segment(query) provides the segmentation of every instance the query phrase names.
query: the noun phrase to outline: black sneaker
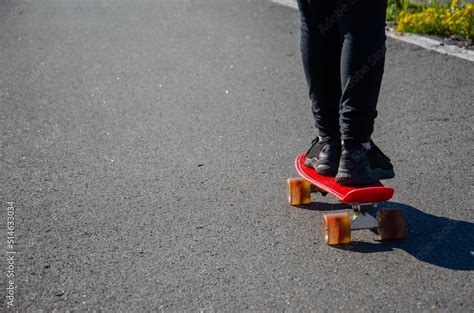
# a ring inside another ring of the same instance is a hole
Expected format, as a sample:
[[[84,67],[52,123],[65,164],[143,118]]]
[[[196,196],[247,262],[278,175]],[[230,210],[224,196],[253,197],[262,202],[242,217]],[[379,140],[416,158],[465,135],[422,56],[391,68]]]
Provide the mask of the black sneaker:
[[[378,181],[371,173],[367,156],[367,151],[360,143],[352,146],[344,145],[342,151],[337,175],[335,181],[343,185],[369,185]]]
[[[307,166],[312,167],[321,175],[326,176],[330,176],[334,177],[336,175],[338,168],[341,150],[341,143],[339,138],[325,137],[320,141],[318,137],[312,141],[312,145],[307,152],[305,163]]]
[[[367,156],[372,176],[379,180],[394,178],[395,174],[394,170],[389,158],[377,147],[373,141],[371,141],[371,149],[368,151]]]

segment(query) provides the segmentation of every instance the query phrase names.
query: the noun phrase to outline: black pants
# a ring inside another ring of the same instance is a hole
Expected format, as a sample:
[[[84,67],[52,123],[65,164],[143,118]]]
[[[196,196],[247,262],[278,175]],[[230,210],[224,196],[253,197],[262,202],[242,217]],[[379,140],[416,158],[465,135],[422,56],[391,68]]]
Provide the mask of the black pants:
[[[301,17],[301,49],[304,69],[309,89],[309,95],[316,126],[319,130],[319,136],[327,136],[340,137],[346,142],[355,142],[360,143],[369,142],[374,126],[374,121],[377,115],[376,108],[384,69],[385,53],[385,28],[386,0],[298,0]]]

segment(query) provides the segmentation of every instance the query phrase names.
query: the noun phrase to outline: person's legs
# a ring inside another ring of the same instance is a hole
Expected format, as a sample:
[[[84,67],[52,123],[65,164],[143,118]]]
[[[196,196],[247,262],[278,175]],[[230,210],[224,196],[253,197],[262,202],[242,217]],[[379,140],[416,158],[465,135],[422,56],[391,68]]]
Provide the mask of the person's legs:
[[[319,137],[313,143],[307,154],[306,165],[314,167],[321,175],[336,176],[340,152],[339,111],[339,106],[341,94],[340,83],[340,58],[341,46],[339,29],[337,20],[341,13],[336,10],[336,5],[334,1],[320,1],[298,0],[301,17],[301,51],[304,70],[309,90],[309,94],[315,125],[319,133]]]
[[[345,5],[347,9],[346,13],[339,19],[339,26],[343,40],[341,60],[341,75],[342,93],[340,109],[340,128],[343,146],[338,172],[336,179],[339,183],[348,185],[369,184],[377,180],[371,173],[367,156],[367,152],[370,148],[370,140],[374,127],[374,121],[377,115],[376,107],[384,70],[385,48],[385,24],[386,0],[340,0],[341,5]]]
[[[336,11],[336,6],[334,1],[320,1],[298,0],[301,17],[301,38],[300,45],[304,70],[309,90],[309,94],[316,127],[319,131],[319,137],[339,137],[339,104],[341,95],[340,84],[340,59],[341,47],[339,31],[337,20],[339,17]]]
[[[369,143],[374,127],[374,121],[377,115],[376,108],[384,70],[385,52],[385,30],[386,0],[339,0],[349,8],[339,20],[339,25],[343,40],[341,62],[341,74],[342,92],[340,114],[340,126],[342,138],[345,142]]]

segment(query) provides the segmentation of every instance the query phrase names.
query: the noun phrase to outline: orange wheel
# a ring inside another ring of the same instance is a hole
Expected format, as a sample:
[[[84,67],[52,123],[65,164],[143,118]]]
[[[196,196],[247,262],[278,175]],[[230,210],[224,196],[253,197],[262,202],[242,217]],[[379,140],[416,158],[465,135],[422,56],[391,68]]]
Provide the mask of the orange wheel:
[[[347,213],[338,213],[334,214],[330,214],[324,215],[323,224],[323,232],[325,236],[325,240],[326,244],[331,245],[346,244],[351,242],[351,227],[350,218]]]
[[[379,224],[378,232],[382,240],[400,239],[405,237],[406,229],[406,223],[404,214],[402,210],[397,208],[391,209],[384,208],[377,210],[376,217]]]
[[[302,178],[292,178],[287,180],[287,188],[288,200],[289,204],[294,206],[301,205],[306,205],[311,203],[311,184],[306,180]]]

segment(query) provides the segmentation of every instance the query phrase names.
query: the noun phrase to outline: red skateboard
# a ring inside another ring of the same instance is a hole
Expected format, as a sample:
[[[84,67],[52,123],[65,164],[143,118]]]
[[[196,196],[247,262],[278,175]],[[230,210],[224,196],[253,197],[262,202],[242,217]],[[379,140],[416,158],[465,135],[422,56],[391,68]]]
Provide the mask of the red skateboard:
[[[336,183],[335,178],[320,175],[312,168],[304,164],[306,153],[299,154],[295,161],[295,166],[297,171],[301,177],[287,180],[288,202],[294,206],[311,204],[311,193],[320,193],[324,196],[330,193],[344,203],[351,205],[353,211],[351,216],[347,213],[325,214],[323,222],[323,230],[326,242],[329,245],[346,244],[351,242],[351,230],[370,229],[377,230],[383,240],[404,238],[405,232],[405,218],[402,209],[388,209],[384,208],[376,211],[376,217],[372,216],[368,211],[372,211],[374,204],[388,200],[394,195],[394,188],[386,187],[380,182],[366,186],[344,186]]]

